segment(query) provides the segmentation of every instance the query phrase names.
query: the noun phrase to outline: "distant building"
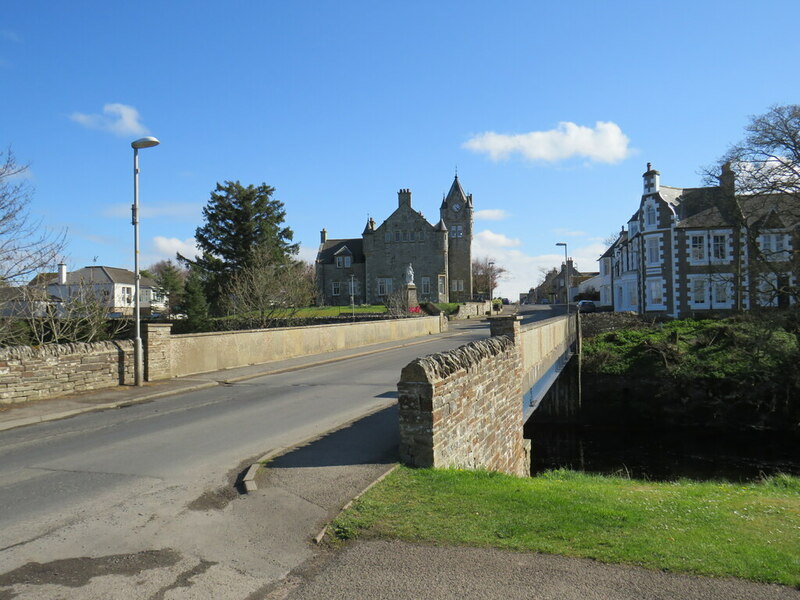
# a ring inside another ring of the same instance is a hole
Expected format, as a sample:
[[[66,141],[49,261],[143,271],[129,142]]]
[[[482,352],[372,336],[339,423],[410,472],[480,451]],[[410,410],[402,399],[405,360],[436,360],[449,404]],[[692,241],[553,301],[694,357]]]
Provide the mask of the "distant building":
[[[355,303],[379,304],[386,301],[393,293],[401,291],[406,284],[405,275],[408,264],[412,266],[418,299],[422,301],[441,302],[462,302],[472,299],[472,269],[471,246],[473,235],[473,196],[465,194],[457,175],[439,208],[440,218],[436,224],[431,224],[417,211],[412,208],[411,191],[403,188],[398,193],[398,207],[380,226],[370,217],[360,238],[328,239],[326,229],[322,229],[320,244],[316,261],[316,277],[319,299],[325,305],[349,305],[352,299]]]
[[[102,266],[89,266],[68,273],[65,265],[60,263],[58,273],[38,275],[31,283],[45,286],[50,297],[57,300],[67,301],[87,292],[91,293],[107,307],[108,312],[123,315],[133,315],[135,303],[134,293],[135,287],[135,273],[126,269]],[[147,277],[140,277],[140,306],[142,313],[146,315],[165,310],[166,306],[165,298],[158,290],[156,283]]]

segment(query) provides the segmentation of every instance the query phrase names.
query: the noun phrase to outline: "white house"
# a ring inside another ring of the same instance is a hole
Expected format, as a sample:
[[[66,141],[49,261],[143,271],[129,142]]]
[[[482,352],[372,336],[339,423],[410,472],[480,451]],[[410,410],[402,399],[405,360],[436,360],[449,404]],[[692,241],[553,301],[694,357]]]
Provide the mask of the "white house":
[[[108,306],[108,312],[129,315],[133,314],[135,302],[134,294],[135,286],[135,273],[126,269],[102,266],[89,266],[68,273],[64,264],[59,264],[58,274],[47,283],[47,290],[50,296],[65,301],[85,293],[88,288],[99,299]],[[140,277],[140,304],[142,313],[146,315],[156,312],[163,312],[166,308],[166,299],[159,291],[154,281],[146,277]]]

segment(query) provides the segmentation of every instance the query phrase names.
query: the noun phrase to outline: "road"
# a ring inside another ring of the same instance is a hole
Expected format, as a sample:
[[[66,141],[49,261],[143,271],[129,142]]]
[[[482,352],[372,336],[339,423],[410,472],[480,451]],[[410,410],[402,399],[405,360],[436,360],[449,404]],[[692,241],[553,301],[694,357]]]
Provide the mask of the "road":
[[[86,414],[70,419],[6,431],[0,438],[0,598],[168,598],[189,597],[244,598],[297,566],[281,556],[280,548],[265,553],[253,535],[242,535],[237,529],[250,530],[260,517],[257,501],[239,500],[231,484],[246,465],[270,450],[292,446],[365,414],[396,403],[396,384],[402,367],[418,356],[453,348],[489,334],[486,324],[473,322],[457,325],[448,337],[434,336],[418,344],[297,371],[259,378],[120,409]]]

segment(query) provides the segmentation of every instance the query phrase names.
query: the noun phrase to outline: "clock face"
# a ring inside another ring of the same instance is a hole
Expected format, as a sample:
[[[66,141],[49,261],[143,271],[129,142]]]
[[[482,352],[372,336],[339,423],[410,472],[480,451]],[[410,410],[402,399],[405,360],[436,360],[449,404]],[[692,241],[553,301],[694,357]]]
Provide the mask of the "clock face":
[[[453,210],[457,212],[460,211],[461,208],[461,204],[457,202],[453,204]]]

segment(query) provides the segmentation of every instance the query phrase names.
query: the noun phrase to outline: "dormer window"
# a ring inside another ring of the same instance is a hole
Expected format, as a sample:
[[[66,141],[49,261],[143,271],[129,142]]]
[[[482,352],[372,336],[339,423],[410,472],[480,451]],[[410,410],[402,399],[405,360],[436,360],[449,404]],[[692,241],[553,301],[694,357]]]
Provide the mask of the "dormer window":
[[[336,256],[336,268],[351,268],[351,257],[346,255],[347,256]]]

